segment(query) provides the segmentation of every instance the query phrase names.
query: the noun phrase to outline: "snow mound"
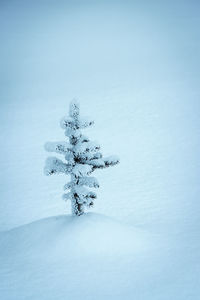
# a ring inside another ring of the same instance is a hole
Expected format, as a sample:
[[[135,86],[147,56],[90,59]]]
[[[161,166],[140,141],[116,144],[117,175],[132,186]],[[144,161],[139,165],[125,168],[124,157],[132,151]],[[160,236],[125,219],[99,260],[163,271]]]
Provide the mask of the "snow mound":
[[[199,244],[194,242],[195,237],[186,238],[184,242],[180,236],[175,236],[167,239],[158,234],[153,234],[137,228],[123,224],[111,218],[97,214],[89,213],[79,217],[63,215],[47,218],[4,232],[0,232],[0,299],[7,300],[61,300],[65,299],[76,300],[82,299],[87,300],[130,300],[134,299],[151,300],[168,300],[170,294],[172,299],[198,299],[199,287],[194,270],[199,270],[199,260],[193,260],[199,256]],[[179,254],[184,248],[184,260]],[[192,248],[188,246],[192,242]],[[184,289],[179,288],[184,285]]]
[[[111,218],[97,214],[89,213],[79,217],[79,218],[67,215],[61,215],[44,219],[25,225],[19,227],[3,233],[0,236],[1,250],[1,255],[6,254],[14,255],[20,256],[23,252],[23,258],[25,254],[47,258],[47,256],[51,258],[53,257],[62,260],[69,256],[100,255],[107,256],[115,254],[116,255],[123,255],[134,252],[143,251],[148,248],[148,235],[144,233],[141,236],[141,230],[137,230],[132,227],[122,224]]]
[[[0,290],[1,299],[7,300],[10,299],[43,299],[108,299],[112,293],[114,299],[121,298],[125,291],[129,291],[129,296],[131,296],[130,289],[132,286],[130,273],[136,268],[138,263],[145,260],[145,256],[152,247],[150,236],[144,232],[122,224],[106,216],[90,213],[80,217],[76,217],[63,215],[44,219],[19,227],[9,231],[0,233],[0,263],[1,267],[0,280],[2,288]]]

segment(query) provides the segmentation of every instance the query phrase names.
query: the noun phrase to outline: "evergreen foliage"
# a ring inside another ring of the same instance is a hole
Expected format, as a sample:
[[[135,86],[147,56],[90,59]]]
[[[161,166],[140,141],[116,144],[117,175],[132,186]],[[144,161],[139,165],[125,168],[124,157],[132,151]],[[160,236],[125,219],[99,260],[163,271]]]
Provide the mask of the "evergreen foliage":
[[[94,200],[97,196],[95,192],[88,189],[91,188],[99,188],[99,183],[95,177],[90,177],[90,174],[97,169],[102,169],[107,167],[116,165],[120,160],[115,156],[104,158],[100,151],[100,146],[98,143],[90,141],[88,137],[84,136],[81,132],[81,130],[95,124],[92,120],[80,117],[79,103],[74,99],[70,104],[69,117],[64,117],[61,121],[61,126],[65,131],[65,136],[69,137],[69,142],[61,141],[63,142],[49,142],[45,144],[45,149],[49,152],[55,152],[64,155],[66,163],[55,157],[51,157],[47,158],[44,170],[45,174],[48,175],[63,173],[71,176],[71,180],[64,187],[68,192],[63,195],[63,200],[71,200],[72,208],[72,214],[78,216],[84,214],[84,207],[90,207],[94,205]]]

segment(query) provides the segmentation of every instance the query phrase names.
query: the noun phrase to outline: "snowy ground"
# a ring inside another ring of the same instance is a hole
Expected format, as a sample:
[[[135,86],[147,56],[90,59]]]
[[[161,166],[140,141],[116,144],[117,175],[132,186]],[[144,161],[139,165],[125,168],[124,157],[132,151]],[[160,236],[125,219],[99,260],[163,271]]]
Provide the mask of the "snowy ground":
[[[37,299],[148,299],[199,300],[200,272],[200,226],[199,215],[200,135],[199,34],[199,1],[108,1],[90,2],[44,1],[0,1],[1,42],[0,53],[1,62],[0,75],[1,94],[0,113],[1,162],[0,241],[0,300]],[[121,165],[95,173],[101,185],[93,212],[77,220],[71,217],[69,205],[61,200],[62,188],[68,179],[63,176],[45,177],[42,171],[47,154],[42,147],[46,141],[64,140],[63,130],[59,126],[59,119],[67,113],[69,102],[74,96],[80,99],[82,114],[94,117],[95,127],[87,130],[87,134],[102,145],[102,151],[105,155],[116,154],[121,158]]]
[[[1,252],[1,269],[0,278],[2,299],[44,299],[48,300],[53,299],[157,299],[199,299],[199,284],[198,271],[200,266],[197,260],[199,253],[199,245],[194,236],[187,237],[184,241],[179,235],[168,237],[123,224],[105,216],[91,213],[79,218],[63,215],[43,219],[0,234]]]

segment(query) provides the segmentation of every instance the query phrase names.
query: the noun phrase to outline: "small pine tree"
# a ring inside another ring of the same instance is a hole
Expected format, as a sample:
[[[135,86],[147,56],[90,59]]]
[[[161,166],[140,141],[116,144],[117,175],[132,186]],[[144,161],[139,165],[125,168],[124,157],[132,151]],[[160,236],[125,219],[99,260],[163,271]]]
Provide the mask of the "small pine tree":
[[[69,139],[69,143],[65,142],[49,142],[45,144],[45,149],[49,152],[54,152],[65,155],[66,164],[61,160],[55,157],[51,157],[47,158],[44,170],[45,174],[50,175],[60,173],[71,175],[71,181],[64,186],[64,190],[70,191],[63,195],[63,200],[71,200],[72,214],[79,216],[84,213],[84,206],[89,207],[93,206],[93,200],[97,197],[95,193],[87,188],[99,188],[99,183],[95,177],[88,177],[94,170],[116,165],[119,161],[118,157],[112,156],[105,158],[104,159],[100,151],[100,147],[98,143],[90,141],[88,137],[84,135],[82,135],[81,130],[94,124],[94,122],[85,118],[80,118],[79,111],[79,103],[74,99],[70,104],[69,117],[64,117],[61,121],[61,127],[65,130],[65,134]]]

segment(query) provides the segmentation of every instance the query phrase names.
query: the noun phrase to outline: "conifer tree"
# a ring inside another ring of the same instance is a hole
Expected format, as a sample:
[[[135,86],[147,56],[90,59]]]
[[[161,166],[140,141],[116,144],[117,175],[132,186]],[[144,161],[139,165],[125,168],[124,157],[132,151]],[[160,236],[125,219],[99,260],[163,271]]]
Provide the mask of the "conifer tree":
[[[70,104],[69,117],[64,117],[61,121],[61,126],[65,131],[65,136],[69,138],[69,142],[64,141],[62,142],[47,142],[45,145],[45,149],[49,152],[55,152],[64,155],[66,162],[63,161],[55,157],[51,157],[47,158],[44,170],[45,174],[48,175],[63,173],[71,176],[71,180],[63,188],[67,191],[63,196],[63,200],[71,200],[72,214],[79,216],[84,213],[84,207],[92,207],[97,196],[90,188],[99,188],[99,183],[95,177],[90,177],[90,174],[97,169],[102,169],[107,167],[116,165],[120,160],[115,156],[106,157],[105,159],[100,151],[100,146],[98,143],[90,141],[89,138],[81,133],[81,129],[83,129],[93,125],[94,121],[80,117],[79,103],[74,99]]]

